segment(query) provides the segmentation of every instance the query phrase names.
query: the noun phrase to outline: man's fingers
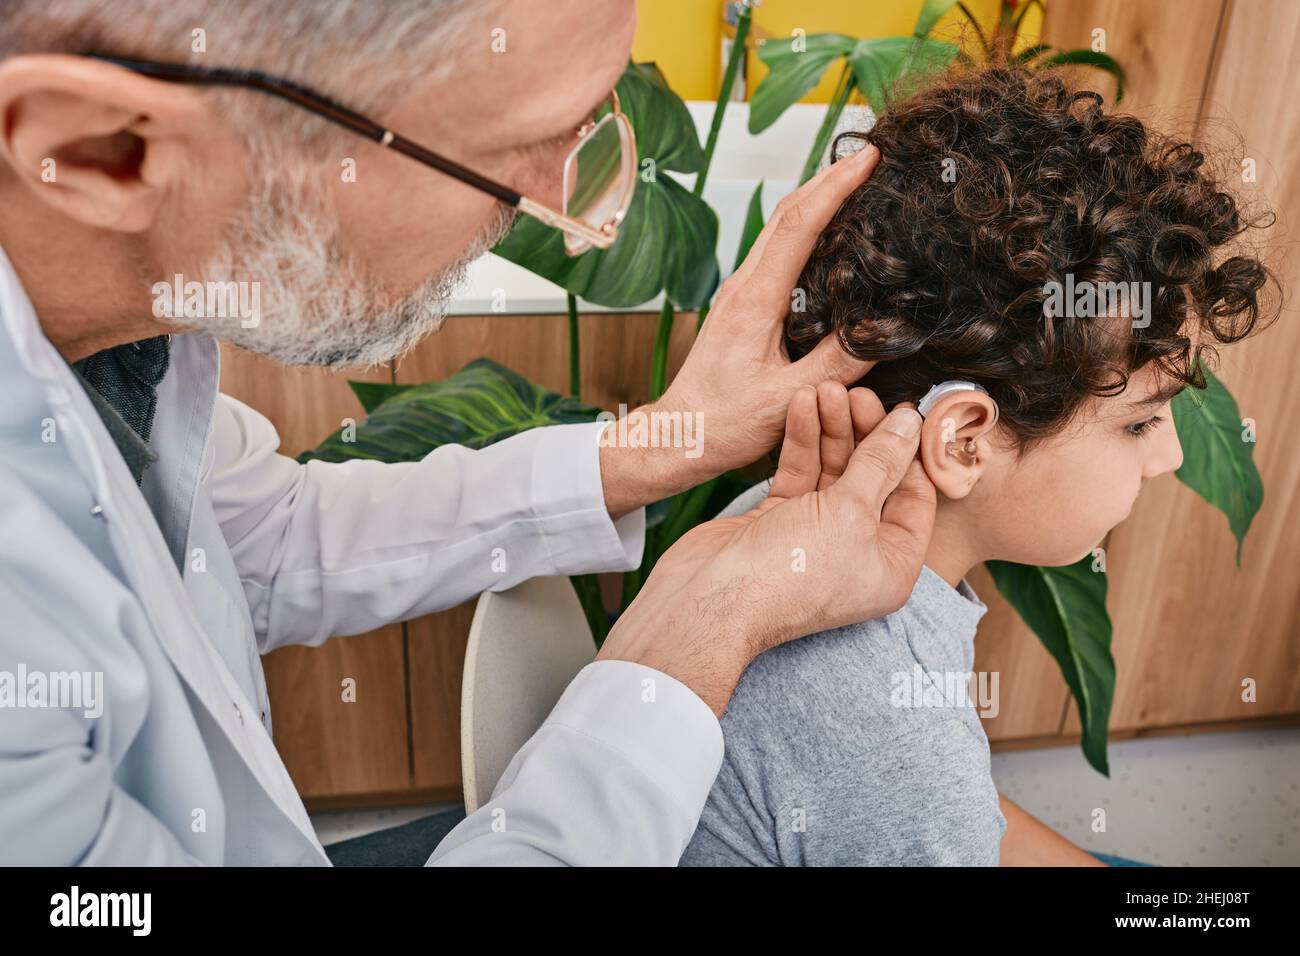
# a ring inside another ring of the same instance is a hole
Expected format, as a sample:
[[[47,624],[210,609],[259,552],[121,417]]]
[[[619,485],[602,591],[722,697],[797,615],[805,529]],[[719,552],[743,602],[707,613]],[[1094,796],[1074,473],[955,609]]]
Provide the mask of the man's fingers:
[[[828,379],[848,385],[861,379],[877,363],[873,360],[863,360],[852,355],[845,350],[837,335],[831,334],[822,339],[809,353],[791,365],[788,374],[801,383],[814,385]]]
[[[850,410],[854,429],[855,441],[859,442],[872,432],[885,416],[884,408],[876,394],[870,389],[860,386],[849,390]]]
[[[879,161],[879,150],[870,145],[854,155],[834,163],[792,193],[782,199],[772,217],[760,233],[738,273],[743,273],[746,283],[760,283],[764,292],[784,299],[796,282],[816,240],[846,197],[866,180]]]
[[[818,385],[816,390],[821,432],[820,443],[820,475],[817,488],[822,489],[834,483],[843,472],[852,454],[855,445],[849,395],[842,384],[826,381]]]
[[[899,484],[917,452],[922,418],[914,408],[899,406],[892,410],[868,436],[858,445],[840,481],[833,487],[837,492],[850,494],[871,507],[873,513],[880,513],[887,497]]]
[[[898,572],[911,574],[913,582],[923,562],[933,531],[936,511],[936,492],[919,459],[914,458],[909,464],[897,488],[887,497],[882,510],[879,531],[882,550],[885,557]]]
[[[797,389],[792,397],[787,412],[785,435],[780,452],[778,465],[769,495],[773,498],[791,498],[817,489],[821,468],[821,428],[818,409],[818,393],[812,386]]]

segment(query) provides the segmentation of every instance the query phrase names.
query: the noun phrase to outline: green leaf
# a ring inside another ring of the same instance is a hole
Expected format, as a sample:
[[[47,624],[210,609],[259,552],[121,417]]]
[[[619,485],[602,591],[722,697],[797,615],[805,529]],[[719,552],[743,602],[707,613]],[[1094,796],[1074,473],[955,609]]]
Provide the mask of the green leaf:
[[[444,444],[457,444],[476,450],[535,427],[596,420],[599,410],[570,397],[563,396],[533,384],[515,372],[487,358],[473,360],[448,379],[404,387],[374,408],[367,419],[355,427],[355,441],[345,441],[342,428],[297,458],[301,462],[316,460],[336,462],[354,459],[367,459],[391,462],[417,461]]]
[[[1177,434],[1184,451],[1184,463],[1176,472],[1176,477],[1227,516],[1230,528],[1237,541],[1236,562],[1240,567],[1243,542],[1253,520],[1262,505],[1264,492],[1261,476],[1253,460],[1254,442],[1243,440],[1244,428],[1236,401],[1219,379],[1202,365],[1207,385],[1206,390],[1186,389],[1173,398],[1172,408]]]
[[[389,398],[406,390],[412,386],[367,381],[349,380],[349,385],[365,411],[369,413]]]
[[[858,41],[848,35],[827,33],[793,37],[789,39],[768,39],[759,47],[758,57],[769,69],[753,93],[750,104],[749,131],[754,135],[768,128],[793,104],[815,87],[832,62],[850,52]]]
[[[598,576],[594,574],[570,575],[570,581],[580,602],[597,648],[601,646],[610,629],[609,613],[604,608]]]
[[[738,269],[745,260],[764,225],[762,206],[762,193],[764,182],[760,180],[749,202],[733,270]]]
[[[654,64],[635,64],[628,67],[617,86],[622,110],[628,116],[636,132],[639,177],[630,207],[614,244],[608,250],[592,250],[577,257],[566,256],[562,233],[529,217],[520,217],[512,231],[492,250],[497,254],[553,282],[589,302],[613,308],[630,308],[648,301],[663,291],[679,310],[692,310],[706,303],[719,281],[716,247],[718,226],[716,214],[702,199],[693,195],[665,172],[693,173],[703,168],[704,156],[688,108],[668,87]]]
[[[684,102],[673,92],[656,64],[650,63],[629,64],[617,87],[621,109],[630,119],[637,136],[638,158],[654,157],[658,167],[684,173],[698,172],[704,164],[704,152],[699,142],[694,121]]]
[[[1116,93],[1116,104],[1123,98],[1126,79],[1124,71],[1120,64],[1107,54],[1086,49],[1076,49],[1056,53],[1042,61],[1038,66],[1047,67],[1066,65],[1088,65],[1104,70],[1115,76],[1117,82]]]
[[[1015,61],[1020,64],[1025,64],[1047,51],[1051,49],[1050,45],[1044,44],[1036,44],[1025,49],[1015,56]]]
[[[1092,555],[1066,567],[1036,567],[1000,561],[985,562],[998,589],[1013,606],[1057,662],[1077,704],[1082,728],[1082,749],[1091,766],[1108,775],[1106,746],[1109,715],[1113,701],[1116,673],[1110,650],[1112,627],[1105,605],[1107,585],[1104,573],[1091,571]]]
[[[1043,9],[1041,0],[1028,0],[1028,2],[1024,3],[1019,11],[1016,15],[1013,24],[1013,32],[1018,34],[1022,23],[1031,8],[1037,6],[1042,11]]]
[[[935,40],[910,37],[884,37],[859,40],[848,56],[858,86],[877,115],[883,110],[903,78],[908,77],[918,80],[947,68],[958,54],[956,45]]]
[[[924,37],[928,35],[938,21],[956,4],[959,0],[924,0],[914,31],[915,37]]]

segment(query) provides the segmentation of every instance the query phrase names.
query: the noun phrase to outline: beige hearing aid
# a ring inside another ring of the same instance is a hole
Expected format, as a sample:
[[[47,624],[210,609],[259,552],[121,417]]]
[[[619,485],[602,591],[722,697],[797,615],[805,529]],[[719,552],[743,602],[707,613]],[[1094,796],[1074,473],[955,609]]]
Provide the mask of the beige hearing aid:
[[[976,383],[959,380],[948,380],[932,387],[918,402],[917,409],[924,419],[941,397],[954,392],[972,390],[987,394],[987,390]],[[967,465],[974,464],[978,450],[977,444],[972,437],[959,447],[955,441],[946,442],[946,453]]]

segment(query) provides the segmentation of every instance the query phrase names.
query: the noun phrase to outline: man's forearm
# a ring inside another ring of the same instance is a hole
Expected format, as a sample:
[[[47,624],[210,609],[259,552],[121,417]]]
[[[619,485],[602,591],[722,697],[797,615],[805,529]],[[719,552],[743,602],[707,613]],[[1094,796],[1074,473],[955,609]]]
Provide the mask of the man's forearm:
[[[1005,866],[1106,866],[1104,864],[1019,807],[1004,796],[999,795],[1000,805],[1007,824],[1000,846],[1000,865]]]

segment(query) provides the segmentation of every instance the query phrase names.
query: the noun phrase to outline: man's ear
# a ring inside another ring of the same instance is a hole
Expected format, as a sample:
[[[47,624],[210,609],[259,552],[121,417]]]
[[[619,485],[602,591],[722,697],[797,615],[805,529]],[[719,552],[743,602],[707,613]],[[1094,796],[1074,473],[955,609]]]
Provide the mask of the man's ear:
[[[125,232],[143,232],[153,224],[169,189],[182,180],[186,163],[184,140],[202,129],[211,112],[196,91],[176,84],[142,77],[122,67],[86,57],[54,54],[19,55],[0,61],[0,156],[20,179],[52,208],[89,226]]]
[[[997,404],[987,395],[973,389],[943,395],[929,411],[923,424],[919,451],[924,468],[937,490],[950,499],[964,498],[983,474],[992,450],[990,446],[991,435],[998,418]]]

